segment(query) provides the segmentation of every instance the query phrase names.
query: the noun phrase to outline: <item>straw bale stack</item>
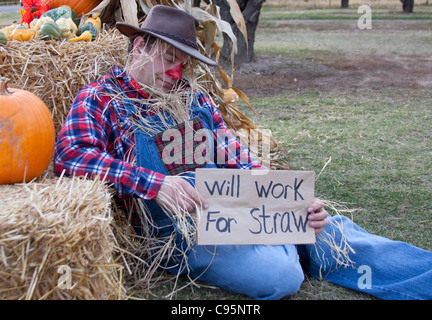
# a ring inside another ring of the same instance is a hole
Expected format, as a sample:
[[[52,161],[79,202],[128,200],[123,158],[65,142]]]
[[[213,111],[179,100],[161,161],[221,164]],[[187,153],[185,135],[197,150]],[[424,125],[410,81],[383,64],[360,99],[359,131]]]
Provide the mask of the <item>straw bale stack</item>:
[[[10,79],[9,86],[24,89],[32,92],[45,102],[52,114],[56,130],[58,132],[69,110],[74,97],[83,86],[97,79],[111,71],[113,66],[117,64],[122,65],[126,57],[127,39],[114,30],[106,32],[101,32],[96,41],[88,42],[82,41],[78,42],[58,41],[44,41],[38,38],[28,41],[9,41],[6,46],[0,46],[0,75]]]
[[[122,279],[122,265],[116,262],[113,254],[116,244],[112,229],[111,194],[103,182],[76,178],[44,178],[29,183],[0,186],[0,299],[123,299],[125,294]]]
[[[120,229],[112,230],[113,221],[112,202],[108,187],[103,182],[74,178],[54,178],[51,165],[42,178],[27,184],[7,185],[0,186],[0,299],[122,299],[125,295],[122,276],[123,259],[119,265],[114,259],[118,259],[116,238]],[[56,133],[60,129],[78,90],[88,83],[111,71],[114,64],[121,64],[126,55],[127,39],[121,36],[115,31],[101,33],[96,41],[90,42],[46,41],[35,39],[26,42],[16,41],[9,41],[6,46],[0,46],[0,75],[10,79],[10,86],[31,91],[46,103],[53,117]],[[62,289],[62,278],[66,273],[71,271],[72,289]]]

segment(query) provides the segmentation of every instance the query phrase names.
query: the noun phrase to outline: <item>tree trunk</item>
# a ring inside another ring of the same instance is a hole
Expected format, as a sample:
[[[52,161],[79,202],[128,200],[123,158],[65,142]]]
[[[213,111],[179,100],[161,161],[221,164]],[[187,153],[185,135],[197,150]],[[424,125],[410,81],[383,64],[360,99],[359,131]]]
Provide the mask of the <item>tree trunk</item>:
[[[349,8],[349,0],[341,0],[341,8]]]
[[[403,8],[403,12],[406,13],[412,13],[413,11],[414,4],[414,0],[401,0]]]
[[[102,22],[110,26],[114,26],[116,22],[114,13],[120,8],[120,0],[111,0],[109,4],[101,11],[100,18]]]
[[[219,6],[222,19],[230,23],[234,33],[237,38],[237,46],[238,50],[236,56],[235,54],[234,63],[235,67],[240,67],[243,63],[252,61],[254,57],[254,50],[255,32],[258,25],[260,12],[262,6],[265,0],[236,0],[242,12],[246,24],[247,34],[247,44],[242,34],[236,25],[230,14],[230,9],[228,3],[224,0],[214,0],[213,3]],[[232,42],[228,36],[224,35],[224,40],[223,47],[221,51],[221,58],[227,62],[230,58],[232,46]]]

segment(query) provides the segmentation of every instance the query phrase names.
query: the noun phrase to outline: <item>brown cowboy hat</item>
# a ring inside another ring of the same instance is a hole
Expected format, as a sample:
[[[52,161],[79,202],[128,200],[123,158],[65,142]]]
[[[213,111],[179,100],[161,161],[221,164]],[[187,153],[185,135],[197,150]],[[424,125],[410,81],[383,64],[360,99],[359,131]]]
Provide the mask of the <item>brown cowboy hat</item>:
[[[198,26],[198,21],[191,15],[181,10],[169,6],[161,5],[157,5],[152,7],[143,23],[141,24],[141,28],[125,23],[121,22],[116,23],[117,29],[126,36],[130,37],[136,34],[146,33],[156,37],[164,41],[192,57],[212,66],[217,66],[216,62],[208,58],[199,52],[198,46],[196,42],[196,29]]]

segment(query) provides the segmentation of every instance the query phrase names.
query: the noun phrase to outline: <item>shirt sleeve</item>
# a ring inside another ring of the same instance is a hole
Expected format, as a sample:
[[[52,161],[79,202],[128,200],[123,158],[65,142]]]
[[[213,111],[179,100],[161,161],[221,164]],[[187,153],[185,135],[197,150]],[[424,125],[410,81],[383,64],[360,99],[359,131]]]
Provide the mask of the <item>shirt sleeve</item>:
[[[137,196],[146,200],[154,199],[164,179],[164,175],[142,167],[135,166],[124,160],[112,150],[108,151],[108,147],[113,135],[110,131],[115,125],[110,108],[106,108],[103,98],[97,94],[97,89],[90,85],[82,89],[75,99],[68,116],[59,134],[54,153],[54,170],[59,176],[63,171],[66,175],[87,176],[94,178],[98,176],[113,186],[118,192],[119,198],[126,198]]]
[[[215,151],[214,149],[215,162],[218,167],[225,168],[252,169],[265,169],[265,167],[256,159],[251,155],[249,149],[241,143],[228,127],[225,122],[221,113],[208,98],[202,95],[199,100],[201,104],[207,106],[211,111],[213,115],[213,128],[215,140]]]

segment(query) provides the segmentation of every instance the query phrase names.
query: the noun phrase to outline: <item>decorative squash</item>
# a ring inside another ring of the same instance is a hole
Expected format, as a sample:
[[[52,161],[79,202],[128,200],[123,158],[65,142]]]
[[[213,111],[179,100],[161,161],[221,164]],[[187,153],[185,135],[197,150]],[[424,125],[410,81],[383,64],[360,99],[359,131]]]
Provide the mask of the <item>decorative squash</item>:
[[[89,22],[92,23],[95,28],[96,28],[97,32],[100,32],[102,23],[100,18],[99,17],[100,13],[97,13],[96,15],[92,17],[88,17],[85,21],[83,25],[84,25]]]
[[[67,38],[76,34],[77,32],[77,27],[71,18],[61,18],[57,20],[56,23],[58,25],[62,32],[62,38]]]
[[[92,39],[92,35],[90,31],[84,31],[80,36],[73,38],[69,39],[70,42],[81,41],[91,41]]]
[[[43,13],[41,17],[49,17],[53,19],[53,21],[56,21],[61,18],[71,18],[76,25],[79,25],[80,20],[79,19],[77,15],[70,7],[65,5],[54,9],[49,10],[44,13]]]
[[[30,24],[30,28],[33,32],[37,34],[44,23],[49,21],[54,22],[54,21],[52,18],[48,17],[42,17],[38,19],[36,17]]]
[[[83,13],[84,14],[88,13],[89,12],[101,3],[102,0],[47,0],[43,1],[45,2],[49,1],[49,5],[51,9],[57,8],[61,6],[66,5],[70,7],[73,11],[77,13],[78,17],[81,17]]]
[[[51,160],[53,153],[55,141],[55,134],[53,121],[50,113],[46,105],[35,95],[28,91],[20,89],[8,89],[7,85],[8,79],[0,77],[0,184],[6,184],[27,182],[41,175],[47,168]]]
[[[0,32],[0,44],[2,45],[6,45],[7,43],[8,38],[7,37],[5,33],[1,31]]]
[[[12,25],[4,27],[5,28],[0,29],[0,31],[2,31],[6,36],[8,40],[12,40],[11,39],[10,37],[12,32],[17,26],[18,28],[19,24],[12,24]]]
[[[49,40],[52,39],[57,40],[61,40],[62,36],[62,31],[59,27],[55,22],[48,21],[43,24],[39,31],[39,35],[45,40]]]
[[[77,35],[78,36],[80,36],[83,32],[88,31],[90,32],[92,36],[92,40],[95,40],[97,36],[98,32],[97,30],[91,22],[88,22],[78,28]]]
[[[35,33],[30,29],[22,25],[20,25],[13,30],[10,36],[11,40],[26,41],[30,40],[31,39],[35,36]]]

